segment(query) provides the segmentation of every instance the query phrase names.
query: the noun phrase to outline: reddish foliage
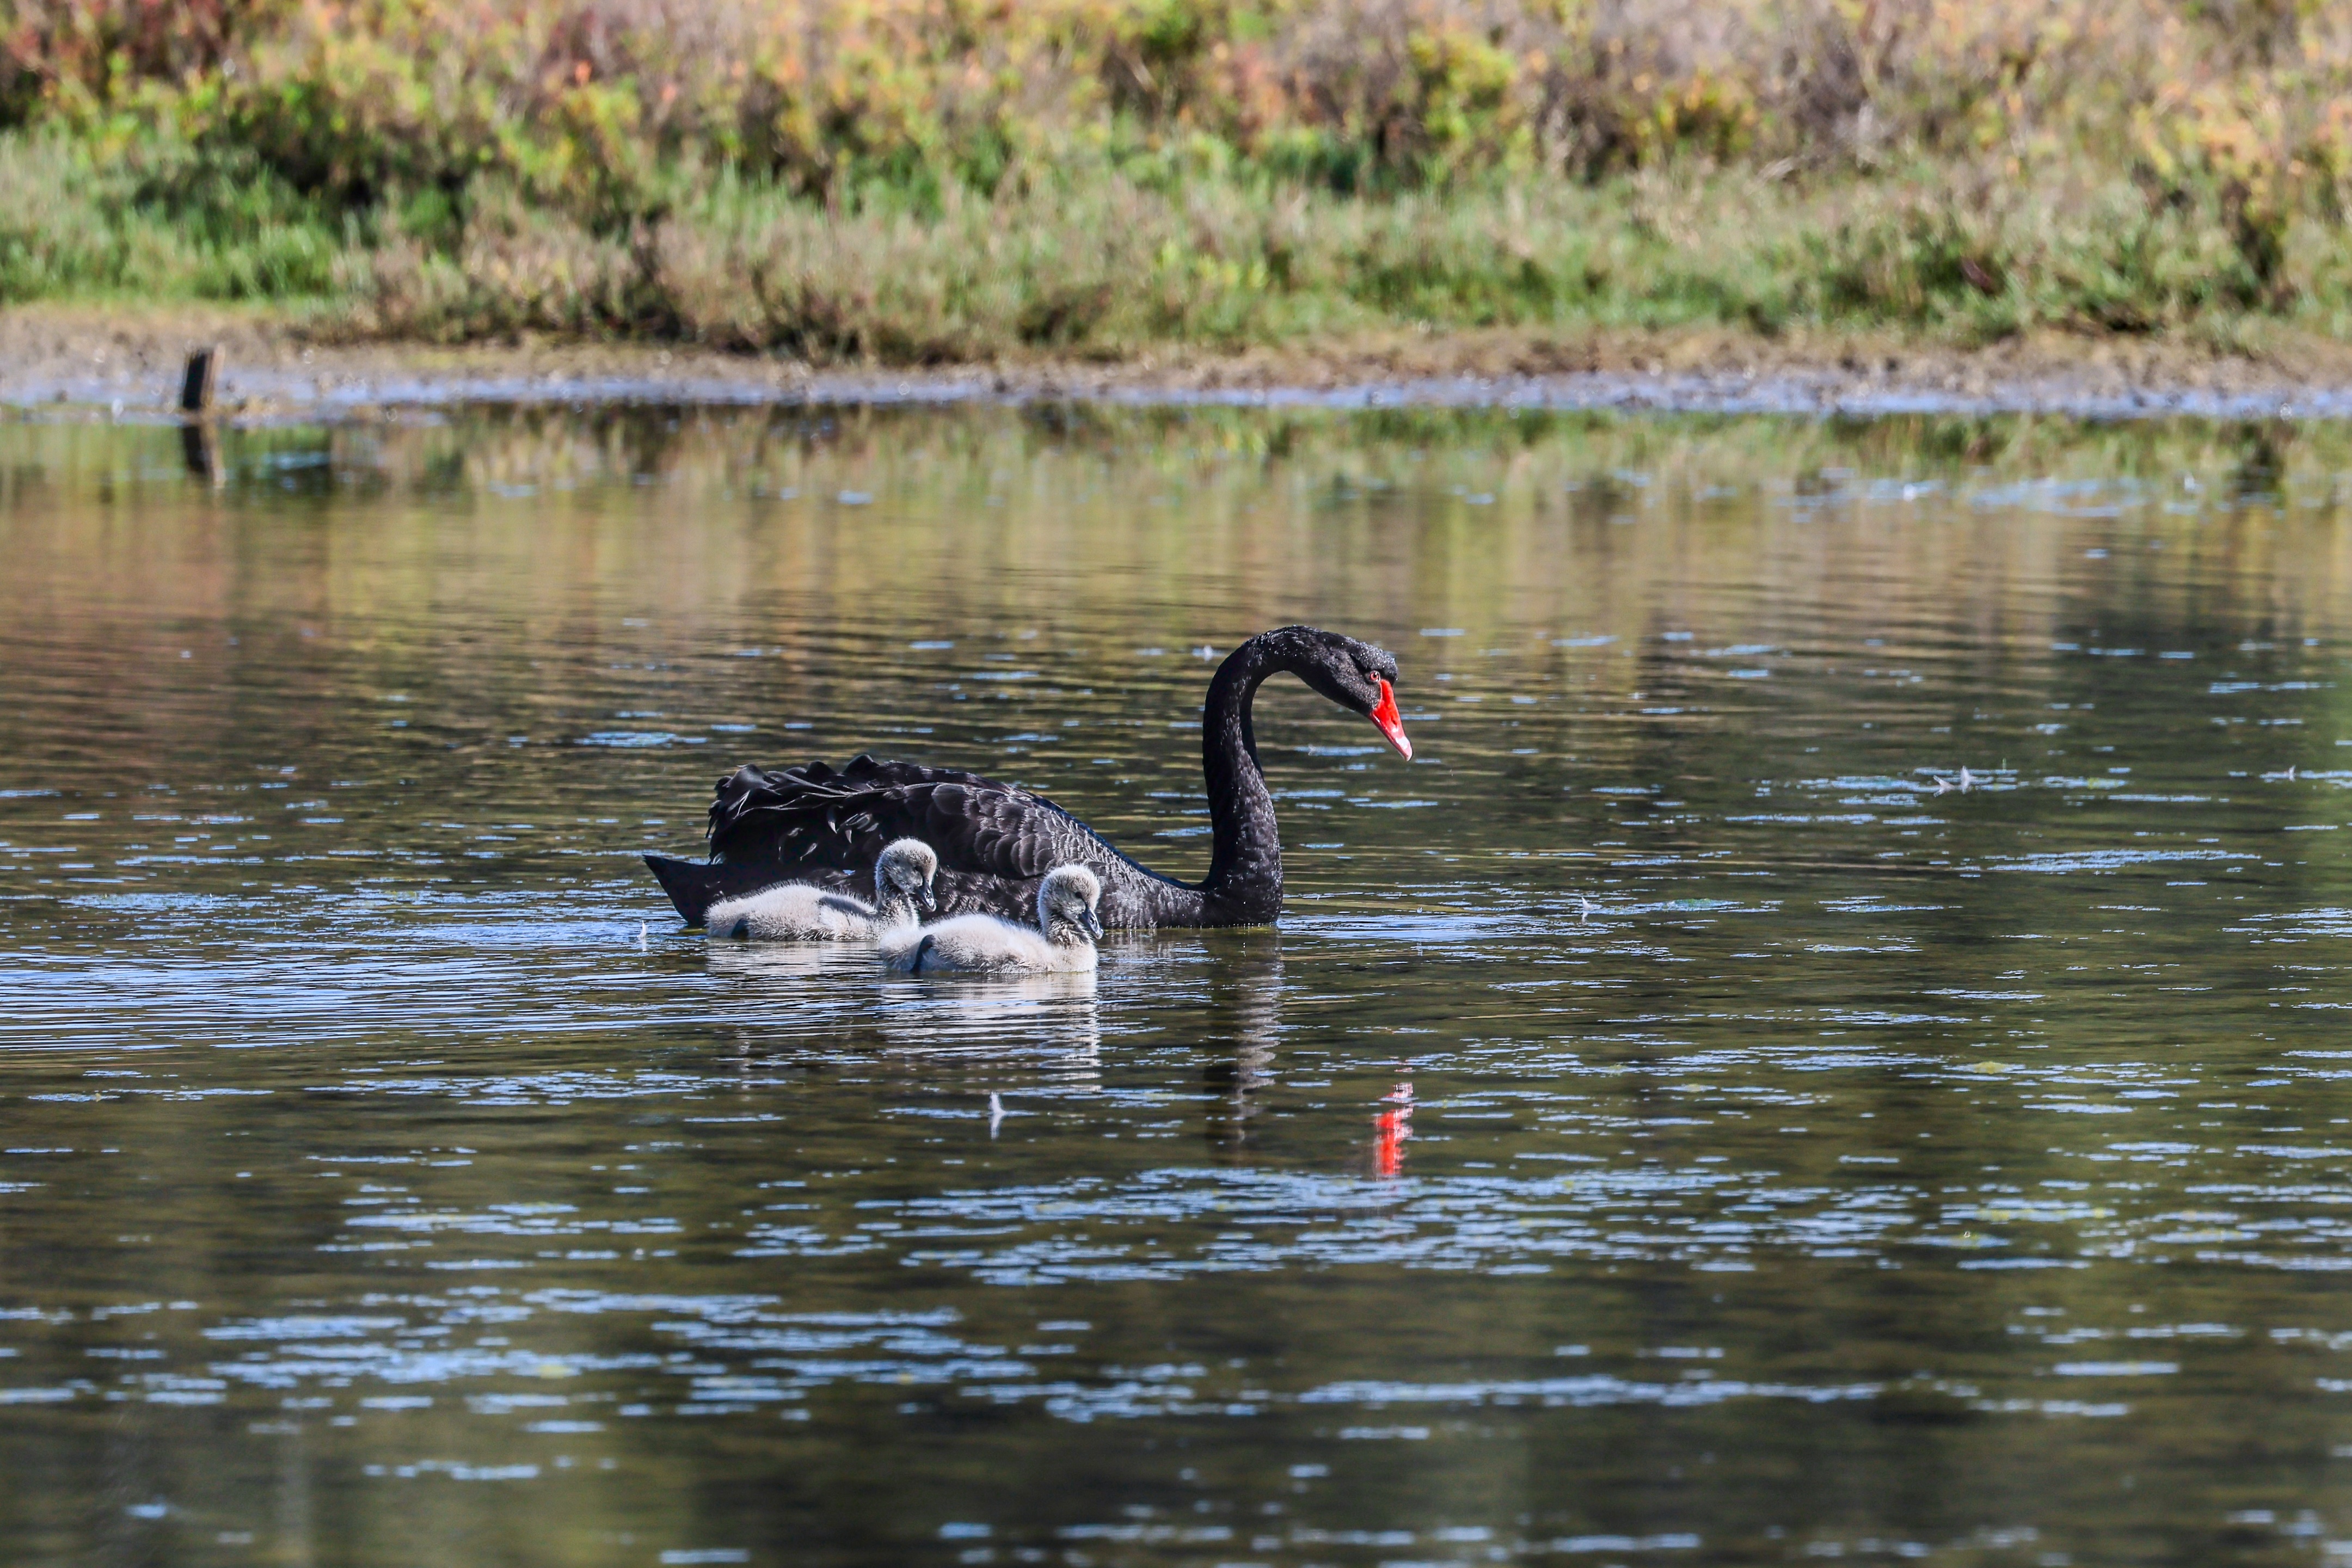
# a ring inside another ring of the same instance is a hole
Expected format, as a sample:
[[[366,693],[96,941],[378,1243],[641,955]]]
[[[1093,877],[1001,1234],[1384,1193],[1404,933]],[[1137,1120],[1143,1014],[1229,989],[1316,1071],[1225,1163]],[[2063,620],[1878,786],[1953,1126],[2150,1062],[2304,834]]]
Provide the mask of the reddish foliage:
[[[268,23],[281,7],[273,0],[0,0],[0,104],[19,120],[41,96],[77,89],[96,98],[123,80],[185,81],[220,68],[238,40]]]

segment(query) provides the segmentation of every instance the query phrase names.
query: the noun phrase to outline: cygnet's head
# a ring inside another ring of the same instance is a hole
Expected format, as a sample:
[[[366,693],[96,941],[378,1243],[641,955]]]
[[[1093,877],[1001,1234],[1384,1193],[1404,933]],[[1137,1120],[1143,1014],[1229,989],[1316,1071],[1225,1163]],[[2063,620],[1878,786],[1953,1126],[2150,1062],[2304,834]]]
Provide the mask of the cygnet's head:
[[[1104,932],[1096,910],[1101,893],[1100,883],[1093,872],[1081,864],[1066,864],[1053,869],[1041,883],[1038,894],[1039,925],[1050,936],[1057,926],[1074,928],[1090,939],[1099,939]]]
[[[938,856],[927,843],[913,838],[904,838],[887,844],[877,858],[875,873],[877,895],[887,900],[895,894],[908,898],[924,912],[930,912],[936,907],[931,885],[938,868]]]

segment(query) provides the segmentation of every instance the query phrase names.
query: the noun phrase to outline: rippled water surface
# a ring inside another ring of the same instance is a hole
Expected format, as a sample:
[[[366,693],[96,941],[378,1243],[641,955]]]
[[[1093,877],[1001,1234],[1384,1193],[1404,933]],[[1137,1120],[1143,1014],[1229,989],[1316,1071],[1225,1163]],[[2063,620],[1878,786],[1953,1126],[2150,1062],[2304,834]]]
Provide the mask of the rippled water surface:
[[[217,485],[187,474],[175,432],[62,423],[0,426],[0,1513],[11,1563],[352,1564],[1772,1563],[1825,1558],[2016,1564],[2336,1561],[2352,1552],[2352,433],[2314,428],[981,410],[958,413],[463,413],[430,421],[229,434]],[[712,779],[735,765],[875,751],[975,768],[1049,791],[1150,863],[1196,875],[1207,860],[1196,714],[1212,661],[1254,630],[1302,619],[1394,648],[1415,761],[1293,683],[1265,688],[1255,727],[1282,814],[1291,903],[1280,930],[1115,938],[1091,986],[884,978],[866,954],[715,943],[677,924],[635,855],[695,848]]]

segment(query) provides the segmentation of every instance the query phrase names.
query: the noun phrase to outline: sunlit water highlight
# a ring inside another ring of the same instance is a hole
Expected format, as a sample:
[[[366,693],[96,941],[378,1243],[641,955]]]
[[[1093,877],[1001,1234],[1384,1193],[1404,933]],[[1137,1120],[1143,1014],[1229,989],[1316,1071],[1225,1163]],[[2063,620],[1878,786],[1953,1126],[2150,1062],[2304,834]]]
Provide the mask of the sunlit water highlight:
[[[2331,1560],[2352,1550],[2352,1063],[2340,944],[2352,931],[2352,728],[2341,692],[2352,610],[2352,432],[2281,427],[987,409],[501,414],[229,435],[221,486],[187,476],[169,430],[0,426],[0,1514],[18,1563],[540,1563],[1782,1562],[1829,1556],[1982,1563]],[[887,977],[857,949],[755,947],[679,929],[635,856],[694,846],[712,779],[738,762],[881,751],[979,768],[1049,791],[1150,863],[1194,875],[1206,858],[1196,710],[1213,660],[1253,630],[1300,619],[1393,647],[1416,761],[1296,687],[1267,687],[1256,729],[1283,817],[1291,909],[1280,930],[1114,938],[1098,977],[977,984]]]

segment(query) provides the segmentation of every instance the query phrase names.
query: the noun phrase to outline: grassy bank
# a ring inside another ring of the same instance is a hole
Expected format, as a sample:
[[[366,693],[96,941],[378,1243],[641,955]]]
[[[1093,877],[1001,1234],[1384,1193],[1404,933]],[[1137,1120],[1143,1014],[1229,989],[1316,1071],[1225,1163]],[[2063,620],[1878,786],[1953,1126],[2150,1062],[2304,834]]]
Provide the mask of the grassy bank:
[[[660,338],[739,350],[920,364],[1038,350],[1120,358],[1166,344],[1238,347],[1417,327],[1832,329],[1978,344],[2042,328],[2241,347],[2289,335],[2352,340],[2352,8],[2297,0],[1048,0],[1018,5],[952,0],[526,0],[0,1],[0,300],[123,297],[271,300],[302,307],[322,332],[462,340],[523,332]]]

